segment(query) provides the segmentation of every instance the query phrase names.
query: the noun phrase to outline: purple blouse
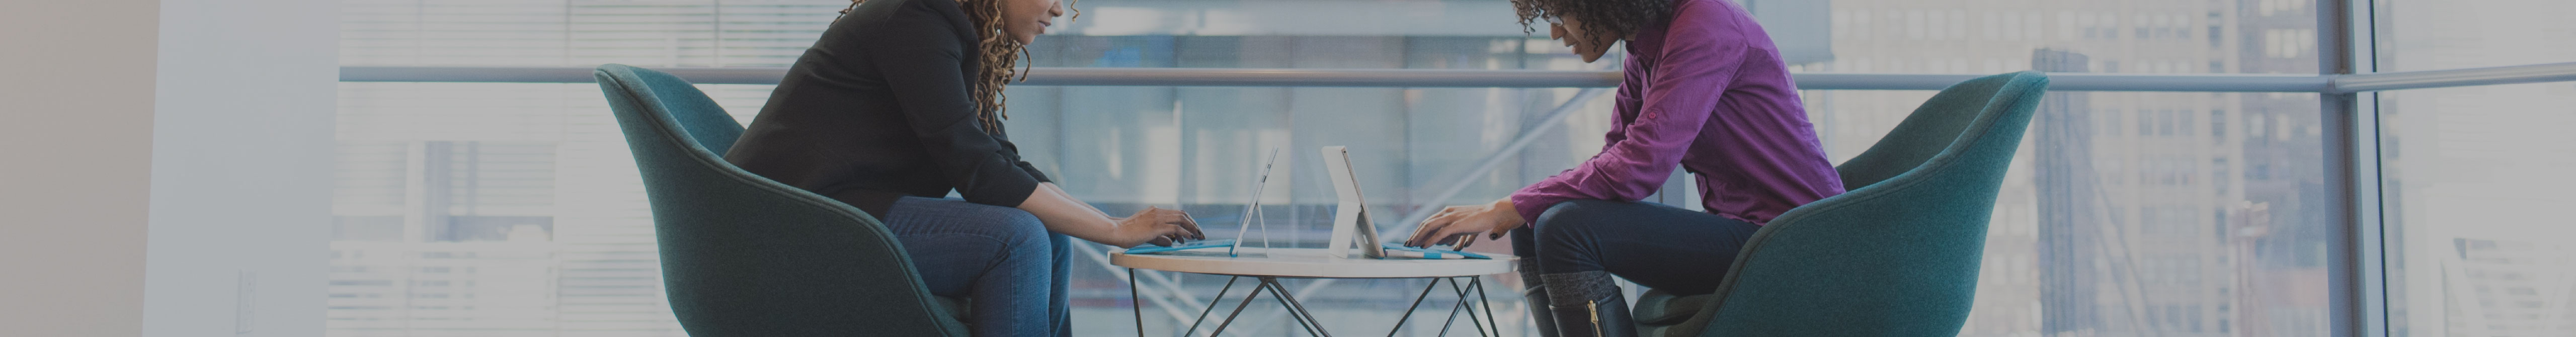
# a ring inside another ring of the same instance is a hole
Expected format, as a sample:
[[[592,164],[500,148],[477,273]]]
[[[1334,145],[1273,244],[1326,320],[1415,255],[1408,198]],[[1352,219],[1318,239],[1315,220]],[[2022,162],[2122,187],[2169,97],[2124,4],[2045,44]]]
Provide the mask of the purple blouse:
[[[1721,0],[1677,0],[1676,14],[1666,27],[1644,27],[1628,42],[1623,81],[1618,88],[1614,113],[1618,123],[1607,133],[1605,149],[1579,166],[1517,191],[1509,197],[1523,218],[1535,221],[1543,211],[1558,203],[1575,199],[1636,201],[1655,193],[1677,164],[1695,174],[1706,212],[1762,225],[1794,207],[1845,192],[1839,177],[1824,154],[1777,48],[1752,16],[1738,4]]]

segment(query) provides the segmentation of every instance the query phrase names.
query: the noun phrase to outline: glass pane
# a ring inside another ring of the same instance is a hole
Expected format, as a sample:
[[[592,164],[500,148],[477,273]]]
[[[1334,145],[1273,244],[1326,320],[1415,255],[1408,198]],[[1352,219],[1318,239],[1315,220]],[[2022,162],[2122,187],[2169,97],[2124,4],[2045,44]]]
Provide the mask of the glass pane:
[[[343,0],[341,63],[351,65],[595,66],[606,62],[652,67],[786,66],[813,42],[846,0]]]
[[[2259,335],[2310,336],[2327,334],[2324,249],[2332,231],[2324,216],[2334,209],[2323,197],[2315,94],[2087,93],[2051,93],[2035,120],[1999,197],[1987,241],[1978,295],[1963,336],[2226,336]],[[1807,98],[1830,155],[1841,161],[1867,148],[1931,93],[1875,91],[1810,91]]]
[[[2576,201],[2553,191],[2576,188],[2576,180],[2553,178],[2575,161],[2576,138],[2549,127],[2565,124],[2576,103],[2576,84],[2534,84],[2380,92],[2384,201],[2391,336],[2557,336],[2576,334],[2576,289],[2576,240],[2544,210]],[[2434,70],[2576,61],[2576,45],[2534,42],[2576,39],[2576,28],[2541,23],[2576,15],[2576,3],[2544,0],[2379,0],[2379,41],[2382,71]]]
[[[2065,93],[2051,95],[1999,202],[1968,336],[2097,333],[2252,334],[2246,331],[2323,332],[2323,238],[2314,94]],[[345,235],[334,243],[331,327],[335,335],[607,331],[646,335],[678,333],[659,294],[649,223],[631,161],[592,84],[348,83],[343,85],[340,209]],[[1331,198],[1310,151],[1320,145],[1354,145],[1363,178],[1379,207],[1396,215],[1434,205],[1490,200],[1589,156],[1609,123],[1601,102],[1589,102],[1567,122],[1450,200],[1425,200],[1573,91],[1569,89],[1485,89],[1058,87],[1015,88],[1013,129],[1034,163],[1065,180],[1074,193],[1113,212],[1176,204],[1218,224],[1238,219],[1260,151],[1279,146],[1289,155],[1277,173],[1288,181],[1266,190],[1265,230],[1277,246],[1320,246]],[[1830,155],[1838,162],[1865,149],[1931,93],[1905,91],[1811,91],[1806,94]],[[485,199],[475,213],[437,212],[432,185],[471,186],[479,182],[435,175],[433,153],[456,157],[465,144],[517,146],[519,151],[478,157],[551,163],[539,178],[481,174],[475,179],[537,187],[546,198]],[[1309,299],[1324,318],[1355,327],[1387,326],[1417,281],[1334,282]],[[1131,316],[1121,276],[1095,261],[1077,261],[1075,292],[1082,317]],[[702,85],[740,118],[756,110],[766,86]],[[1085,334],[1132,334],[1131,320],[1084,319],[1076,327]],[[1148,331],[1164,331],[1179,323],[1149,300]],[[1213,277],[1186,276],[1184,289],[1203,297],[1223,282]],[[1520,330],[1526,313],[1503,295],[1499,313]],[[1495,289],[1517,289],[1516,278],[1498,277]],[[1210,234],[1233,238],[1235,229],[1219,227]]]
[[[2315,33],[2312,0],[2175,1],[1871,0],[1740,0],[1763,22],[1788,63],[1805,72],[1906,73],[1997,73],[2027,69],[2037,48],[2095,54],[2089,67],[2100,73],[2315,73]],[[1083,12],[1034,45],[1038,53],[1110,54],[1096,62],[1047,64],[1077,67],[1186,67],[1615,69],[1605,65],[1585,65],[1563,56],[1563,47],[1522,30],[1507,0],[1086,0],[1072,5]],[[354,65],[519,65],[586,66],[612,62],[646,66],[785,66],[804,50],[845,2],[838,0],[565,0],[537,1],[437,0],[345,0],[342,62]],[[1459,47],[1486,49],[1513,57],[1470,61],[1408,56],[1398,51]],[[1142,61],[1175,54],[1246,55],[1242,64],[1156,63]],[[1285,53],[1352,56],[1354,62],[1254,62]],[[1113,47],[1061,40],[1109,37],[1143,38],[1141,44]],[[2514,33],[2535,34],[2529,41],[2568,35],[2561,29]],[[1392,56],[1402,62],[1367,60]]]
[[[2061,50],[2096,55],[2090,62],[2095,72],[2134,73],[2316,73],[2314,1],[2300,0],[2180,1],[2141,1],[1845,0],[1823,1],[1767,0],[1743,2],[1756,11],[1788,60],[1811,72],[1894,73],[1996,73],[2028,69],[2036,49]]]
[[[2576,45],[2563,41],[2576,41],[2576,27],[2557,23],[2569,17],[2576,17],[2576,2],[2557,0],[2375,0],[2379,17],[2377,37],[2382,71],[2417,71],[2566,62],[2576,62]]]
[[[341,83],[334,230],[326,328],[331,336],[551,336],[597,334],[624,336],[682,336],[663,298],[650,219],[635,166],[595,84],[443,83],[351,83]],[[768,94],[768,86],[709,85],[700,87],[747,121]]]
[[[2315,95],[2178,93],[2057,93],[2030,136],[1998,204],[1975,307],[1964,335],[2323,335],[2325,326],[2322,204]],[[649,217],[626,147],[593,84],[343,83],[329,324],[330,335],[562,335],[680,336],[662,297]],[[1319,145],[1351,145],[1374,207],[1401,215],[1431,206],[1491,200],[1593,155],[1610,125],[1606,98],[1583,103],[1561,128],[1531,130],[1531,124],[1579,89],[1461,89],[1016,86],[1011,89],[1011,129],[1032,162],[1105,210],[1125,213],[1149,205],[1178,205],[1215,224],[1238,220],[1262,151],[1281,148],[1280,183],[1265,190],[1263,220],[1277,245],[1320,245],[1331,198],[1312,150]],[[1799,72],[1996,73],[2008,71],[2314,73],[2313,10],[2307,1],[1748,0]],[[1614,69],[1615,63],[1582,64],[1554,43],[1522,33],[1504,0],[1084,0],[1082,17],[1033,46],[1031,60],[1046,67],[1141,67]],[[342,60],[349,65],[438,65],[771,67],[788,65],[818,34],[844,0],[346,0]],[[1899,91],[1809,91],[1806,98],[1829,155],[1839,162],[1871,145],[1931,92]],[[1348,333],[1387,327],[1422,281],[1350,280],[1327,283],[1306,300],[1322,318]],[[1077,335],[1134,334],[1124,275],[1087,259],[1075,271]],[[1161,301],[1204,301],[1222,279],[1180,275],[1191,300],[1148,299],[1145,304],[1147,331],[1178,331],[1171,313],[1200,309]],[[1431,200],[1470,168],[1527,130],[1540,139],[1445,200]],[[741,121],[749,121],[769,94],[769,86],[701,85]],[[1489,278],[1507,336],[1527,332],[1516,277]],[[1243,331],[1269,336],[1295,329],[1276,310],[1255,306]],[[1416,317],[1412,336],[1435,333]]]
[[[2563,128],[2576,122],[2576,83],[2549,83],[2382,92],[2382,155],[2384,175],[2391,336],[2576,336],[2576,285],[2576,235],[2559,210],[2576,202],[2576,198],[2562,191],[2576,189],[2576,180],[2565,173],[2576,164],[2576,136]]]

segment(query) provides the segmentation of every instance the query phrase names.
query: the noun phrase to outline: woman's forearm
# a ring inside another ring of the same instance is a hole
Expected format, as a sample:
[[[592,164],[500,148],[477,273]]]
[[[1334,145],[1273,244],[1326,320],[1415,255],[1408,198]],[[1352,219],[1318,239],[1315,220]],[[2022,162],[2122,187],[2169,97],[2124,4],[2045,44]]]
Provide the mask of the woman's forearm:
[[[1075,198],[1065,191],[1058,185],[1050,183],[1041,183],[1039,189],[1051,193],[1064,200],[1074,200],[1076,205],[1080,205],[1094,213],[1103,216],[1109,216],[1109,214],[1096,208],[1087,202],[1079,202],[1079,199]],[[1112,217],[1113,221],[1117,218]]]
[[[1112,237],[1116,227],[1116,220],[1085,203],[1072,198],[1052,183],[1042,183],[1017,207],[1038,217],[1049,231],[1095,242],[1115,242]]]

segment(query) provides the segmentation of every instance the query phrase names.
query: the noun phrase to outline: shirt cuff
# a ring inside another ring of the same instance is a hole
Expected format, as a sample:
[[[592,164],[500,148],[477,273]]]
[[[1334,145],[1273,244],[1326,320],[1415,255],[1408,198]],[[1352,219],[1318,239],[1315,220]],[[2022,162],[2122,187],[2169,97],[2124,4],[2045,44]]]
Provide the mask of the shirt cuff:
[[[1048,183],[1052,182],[1051,178],[1041,172],[1030,163],[1025,161],[1020,161],[1015,164],[1039,183]]]
[[[980,184],[971,191],[961,189],[957,191],[969,202],[988,205],[1008,207],[1017,207],[1026,200],[1038,187],[1038,182],[1032,177],[1021,173],[1015,169],[1003,170],[988,170],[987,177],[999,180]]]

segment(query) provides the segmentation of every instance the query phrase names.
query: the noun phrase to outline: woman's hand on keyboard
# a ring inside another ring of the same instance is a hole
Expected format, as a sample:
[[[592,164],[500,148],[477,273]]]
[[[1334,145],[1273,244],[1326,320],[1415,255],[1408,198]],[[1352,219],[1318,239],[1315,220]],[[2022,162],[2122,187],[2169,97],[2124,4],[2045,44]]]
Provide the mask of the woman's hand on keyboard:
[[[1498,238],[1508,231],[1522,226],[1525,222],[1519,215],[1508,198],[1488,204],[1477,205],[1451,206],[1426,219],[1412,236],[1405,242],[1405,246],[1422,247],[1446,244],[1453,245],[1455,249],[1464,249],[1477,241],[1477,237]]]
[[[1116,219],[1118,223],[1112,242],[1102,243],[1128,248],[1150,243],[1159,246],[1171,246],[1185,240],[1205,239],[1198,224],[1185,212],[1179,210],[1150,207],[1129,217]]]

